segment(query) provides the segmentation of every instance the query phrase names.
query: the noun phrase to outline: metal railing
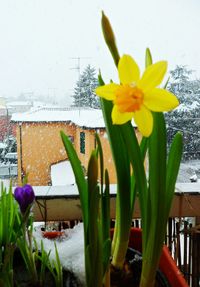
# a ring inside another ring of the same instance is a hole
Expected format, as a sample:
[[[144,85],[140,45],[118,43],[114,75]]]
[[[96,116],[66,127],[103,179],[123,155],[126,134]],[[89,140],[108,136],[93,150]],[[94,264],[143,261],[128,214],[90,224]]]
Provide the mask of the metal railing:
[[[195,225],[195,218],[185,218],[183,217],[179,218],[169,218],[167,228],[166,234],[165,243],[168,247],[171,253],[171,254],[180,270],[183,274],[189,286],[194,287],[200,287],[200,225]],[[136,218],[133,222],[133,227],[142,227],[141,220]]]

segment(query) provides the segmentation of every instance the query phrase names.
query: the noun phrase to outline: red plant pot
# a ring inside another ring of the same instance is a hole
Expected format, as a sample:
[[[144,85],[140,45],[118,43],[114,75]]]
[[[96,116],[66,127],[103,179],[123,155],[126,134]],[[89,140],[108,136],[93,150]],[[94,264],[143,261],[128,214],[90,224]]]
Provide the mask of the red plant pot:
[[[55,239],[61,237],[64,233],[65,232],[57,231],[43,231],[42,234],[44,238],[53,239]]]
[[[189,287],[183,276],[183,275],[178,268],[169,251],[168,247],[164,245],[161,256],[160,260],[159,267],[162,272],[166,277],[171,286],[172,287]],[[130,236],[129,241],[129,247],[133,248],[141,252],[142,250],[142,233],[141,229],[137,228],[131,228]]]

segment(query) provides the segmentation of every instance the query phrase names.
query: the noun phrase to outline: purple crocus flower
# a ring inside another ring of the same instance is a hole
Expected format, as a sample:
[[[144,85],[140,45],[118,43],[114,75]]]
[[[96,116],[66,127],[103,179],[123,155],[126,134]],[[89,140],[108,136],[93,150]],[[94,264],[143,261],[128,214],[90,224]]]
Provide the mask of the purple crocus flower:
[[[35,195],[32,186],[28,184],[25,185],[21,187],[16,187],[14,192],[14,196],[20,207],[21,212],[24,214],[29,206],[31,204],[32,204],[35,198]]]

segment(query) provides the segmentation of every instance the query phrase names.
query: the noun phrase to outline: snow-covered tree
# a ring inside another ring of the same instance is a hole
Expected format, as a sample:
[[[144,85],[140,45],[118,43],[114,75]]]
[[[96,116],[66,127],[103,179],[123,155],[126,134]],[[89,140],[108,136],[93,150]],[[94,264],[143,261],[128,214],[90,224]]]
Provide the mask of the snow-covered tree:
[[[183,133],[184,143],[184,151],[183,158],[187,160],[188,159],[200,159],[200,79],[192,80],[191,77],[193,71],[189,70],[184,66],[177,66],[174,70],[170,72],[171,76],[170,80],[168,84],[168,89],[174,93],[179,99],[180,103],[179,107],[170,113],[166,113],[166,117],[168,134],[168,141],[171,142],[172,138],[177,131],[181,131]]]
[[[83,107],[100,108],[100,103],[99,98],[95,95],[94,90],[97,87],[98,83],[97,77],[94,75],[96,74],[95,69],[88,65],[81,75],[80,76],[79,80],[77,81],[73,96],[74,100],[73,105],[77,107]]]

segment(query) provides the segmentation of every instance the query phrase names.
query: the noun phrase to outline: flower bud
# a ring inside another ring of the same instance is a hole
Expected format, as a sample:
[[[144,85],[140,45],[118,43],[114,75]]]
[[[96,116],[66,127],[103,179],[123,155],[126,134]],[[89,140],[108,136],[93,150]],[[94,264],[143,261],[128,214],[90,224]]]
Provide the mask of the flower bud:
[[[113,42],[115,42],[115,38],[114,33],[112,29],[111,25],[108,18],[104,13],[102,10],[102,28],[104,37],[107,44],[109,44]]]
[[[105,41],[111,53],[113,58],[116,65],[117,67],[120,58],[116,44],[115,39],[114,33],[112,29],[111,25],[108,18],[105,15],[103,11],[102,12],[102,22],[101,20],[102,25],[102,29]]]
[[[17,201],[20,207],[21,213],[23,213],[24,214],[29,206],[32,204],[35,198],[35,195],[32,186],[28,184],[25,185],[21,187],[16,187],[14,193],[15,200]]]

